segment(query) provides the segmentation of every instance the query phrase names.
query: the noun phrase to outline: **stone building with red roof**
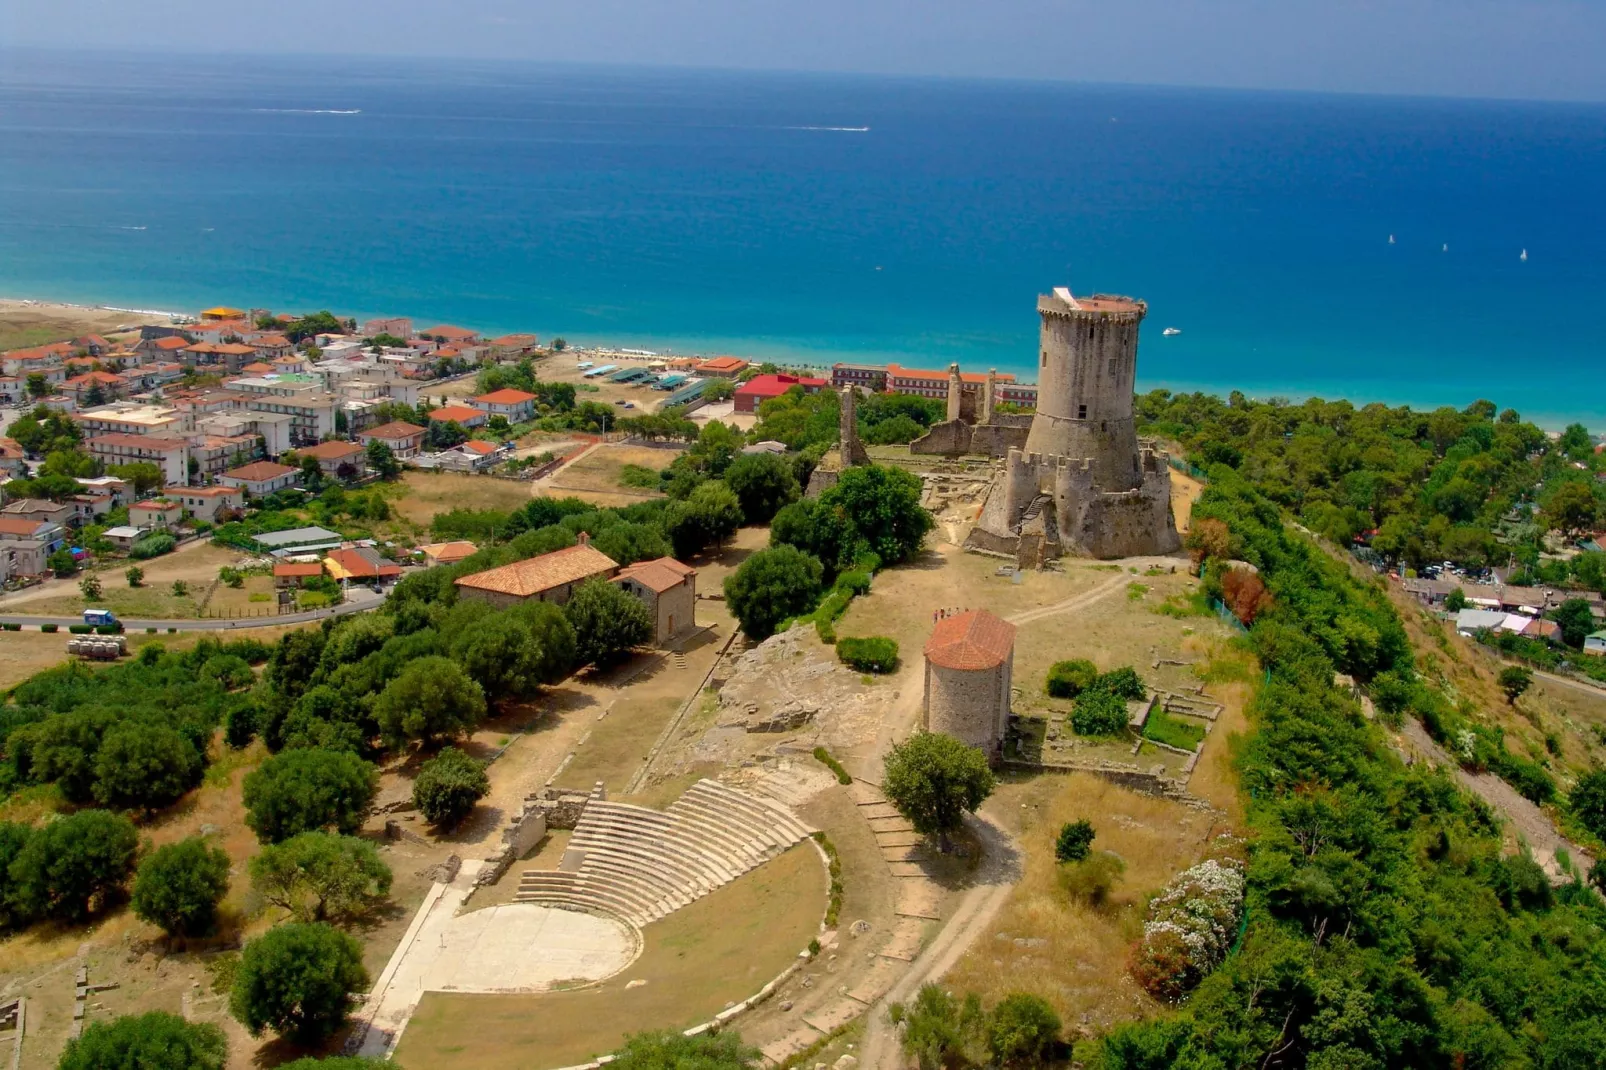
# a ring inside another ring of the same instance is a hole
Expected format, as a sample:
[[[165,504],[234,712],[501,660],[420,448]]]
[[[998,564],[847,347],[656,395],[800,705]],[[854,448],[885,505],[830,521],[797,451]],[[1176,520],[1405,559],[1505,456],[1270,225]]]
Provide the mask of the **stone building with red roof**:
[[[983,750],[992,761],[1000,758],[1010,711],[1015,626],[986,610],[971,610],[940,618],[924,648],[925,682],[922,725],[927,731],[944,733]]]

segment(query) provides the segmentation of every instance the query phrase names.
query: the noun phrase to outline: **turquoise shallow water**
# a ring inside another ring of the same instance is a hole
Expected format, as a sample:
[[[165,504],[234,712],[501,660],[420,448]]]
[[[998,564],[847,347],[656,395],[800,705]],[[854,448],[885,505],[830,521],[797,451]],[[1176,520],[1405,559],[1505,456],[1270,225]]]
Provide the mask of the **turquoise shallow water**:
[[[1482,395],[1553,425],[1574,417],[1606,426],[1606,107],[801,75],[322,59],[81,56],[0,51],[0,294],[172,309],[218,303],[379,313],[628,344],[820,360],[856,357],[941,367],[950,360],[1030,374],[1036,329],[1034,295],[1056,284],[1142,296],[1151,303],[1140,359],[1140,385],[1463,405]]]

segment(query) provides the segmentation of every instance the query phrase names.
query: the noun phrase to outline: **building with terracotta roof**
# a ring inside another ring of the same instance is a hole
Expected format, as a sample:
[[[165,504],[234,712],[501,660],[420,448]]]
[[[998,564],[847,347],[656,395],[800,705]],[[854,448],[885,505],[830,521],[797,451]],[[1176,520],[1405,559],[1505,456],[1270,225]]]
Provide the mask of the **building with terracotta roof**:
[[[468,329],[450,325],[438,325],[431,327],[425,328],[418,331],[419,336],[428,338],[441,339],[448,343],[461,344],[476,343],[479,339],[478,333]]]
[[[511,360],[532,354],[539,347],[539,339],[535,334],[521,333],[505,334],[486,342],[490,355],[495,359],[502,360]]]
[[[521,423],[533,418],[536,395],[512,388],[504,388],[470,399],[470,404],[490,415],[500,415],[506,418],[509,423]]]
[[[163,497],[176,502],[196,519],[210,523],[215,522],[220,512],[240,509],[243,505],[243,492],[240,488],[220,485],[208,487],[169,486],[164,488]]]
[[[219,482],[226,486],[237,487],[254,497],[261,497],[299,484],[299,469],[269,461],[259,461],[226,471],[219,477]]]
[[[613,581],[642,601],[654,620],[654,642],[662,646],[695,629],[695,585],[697,570],[668,556],[656,559],[638,562],[620,569]]]
[[[272,574],[275,588],[298,588],[304,585],[306,581],[323,575],[325,571],[324,564],[320,561],[313,562],[278,562],[273,565]]]
[[[816,393],[827,385],[827,380],[782,373],[760,375],[737,387],[734,396],[734,412],[755,413],[762,402],[785,394],[793,388],[801,388],[806,395]]]
[[[102,401],[119,398],[124,394],[128,387],[128,381],[118,375],[102,371],[88,371],[65,380],[62,391],[72,396],[81,404],[86,404],[98,388]]]
[[[246,316],[245,310],[224,306],[217,306],[210,309],[202,310],[199,314],[201,321],[216,321],[239,320]]]
[[[476,599],[500,608],[524,603],[533,600],[564,604],[581,583],[594,578],[611,578],[618,570],[618,563],[591,546],[588,534],[582,533],[577,545],[500,567],[458,578],[455,583],[461,597]]]
[[[748,361],[732,356],[718,356],[703,361],[698,370],[700,375],[734,379],[750,365]]]
[[[151,434],[109,433],[90,438],[86,444],[89,454],[107,467],[138,462],[151,462],[161,469],[164,484],[182,484],[188,481],[189,444],[184,438],[172,438]]]
[[[26,475],[25,452],[17,442],[11,439],[0,437],[0,476],[6,479],[21,478]]]
[[[298,448],[295,452],[297,458],[311,457],[317,461],[321,470],[327,475],[344,480],[359,478],[365,470],[364,460],[365,448],[353,442],[333,440],[314,445]]]
[[[334,580],[364,583],[388,583],[398,579],[401,574],[400,566],[386,559],[371,547],[351,547],[328,551],[323,560],[324,569]]]
[[[183,506],[179,501],[163,497],[136,502],[128,507],[130,525],[150,530],[164,530],[177,525],[182,518]]]
[[[456,540],[443,543],[433,544],[418,547],[418,551],[424,558],[426,563],[431,566],[457,563],[476,553],[478,549],[474,543],[466,540]]]
[[[484,425],[488,419],[487,413],[477,408],[454,404],[435,409],[427,415],[432,422],[454,422],[465,428],[476,428]]]
[[[925,678],[922,725],[925,730],[946,734],[983,750],[993,760],[1001,756],[1010,710],[1015,626],[986,610],[973,610],[940,617],[924,648]]]
[[[417,456],[420,450],[426,431],[423,427],[404,421],[393,421],[365,430],[358,435],[358,439],[364,446],[373,441],[383,442],[397,459],[404,460]]]

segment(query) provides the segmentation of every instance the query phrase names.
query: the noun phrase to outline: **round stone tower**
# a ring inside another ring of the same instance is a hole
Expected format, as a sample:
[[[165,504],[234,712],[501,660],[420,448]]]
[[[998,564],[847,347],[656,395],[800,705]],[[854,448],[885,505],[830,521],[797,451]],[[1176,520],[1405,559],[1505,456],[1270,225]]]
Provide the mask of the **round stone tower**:
[[[1143,478],[1133,415],[1133,395],[1139,327],[1146,313],[1146,303],[1131,298],[1105,295],[1076,298],[1064,287],[1039,297],[1038,309],[1041,320],[1037,410],[1025,445],[1026,454],[1089,460],[1095,484],[1104,491],[1124,491],[1140,486]]]

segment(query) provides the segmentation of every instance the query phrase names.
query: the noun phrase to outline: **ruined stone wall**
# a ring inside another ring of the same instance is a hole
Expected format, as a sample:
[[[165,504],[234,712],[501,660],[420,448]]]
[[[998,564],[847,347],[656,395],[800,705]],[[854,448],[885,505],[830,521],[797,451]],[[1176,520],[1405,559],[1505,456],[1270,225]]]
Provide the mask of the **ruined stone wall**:
[[[519,814],[502,829],[500,846],[494,854],[488,857],[475,878],[475,886],[479,887],[494,883],[518,860],[540,843],[548,828],[546,810],[537,802],[528,802]]]
[[[1110,492],[1095,489],[1081,500],[1057,502],[1061,541],[1067,551],[1099,558],[1109,558],[1169,553],[1180,547],[1170,507],[1169,473],[1147,472],[1142,485],[1134,490]]]
[[[956,456],[967,454],[979,454],[999,458],[1007,456],[1009,450],[1024,447],[1031,424],[1031,416],[1023,414],[997,414],[990,423],[969,424],[962,420],[947,421],[932,425],[928,432],[910,444],[911,453]]]

